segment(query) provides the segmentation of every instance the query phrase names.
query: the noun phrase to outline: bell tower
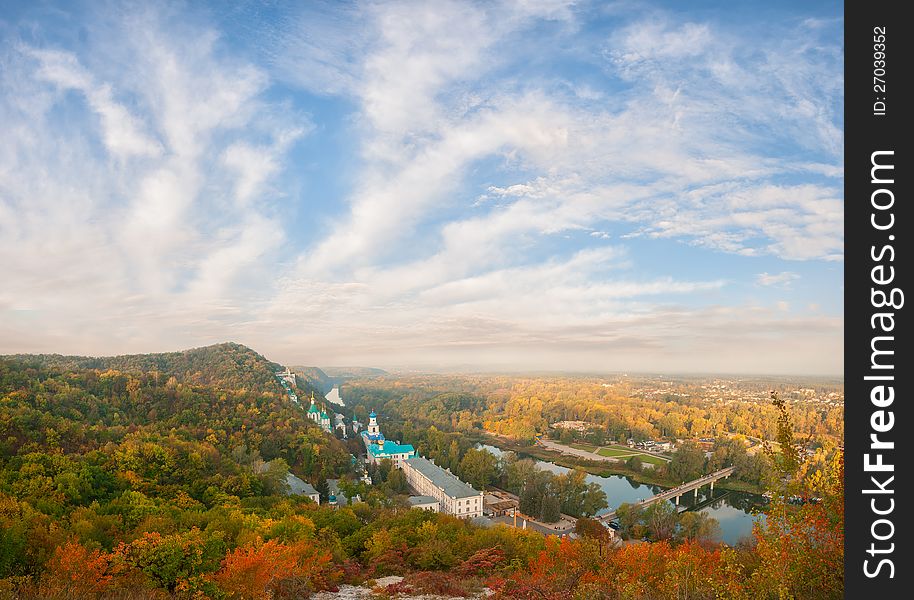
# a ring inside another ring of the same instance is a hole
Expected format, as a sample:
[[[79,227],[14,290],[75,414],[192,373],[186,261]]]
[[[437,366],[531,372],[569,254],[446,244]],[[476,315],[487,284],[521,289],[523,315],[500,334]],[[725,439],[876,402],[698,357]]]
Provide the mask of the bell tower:
[[[368,433],[371,436],[375,436],[380,434],[380,430],[377,421],[377,417],[376,412],[372,411],[369,416]]]

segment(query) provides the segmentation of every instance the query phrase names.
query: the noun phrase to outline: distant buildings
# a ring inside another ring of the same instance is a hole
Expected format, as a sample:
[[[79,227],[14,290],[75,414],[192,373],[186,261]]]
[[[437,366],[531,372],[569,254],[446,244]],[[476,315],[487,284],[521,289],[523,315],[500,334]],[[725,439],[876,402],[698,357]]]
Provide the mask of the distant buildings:
[[[312,391],[310,408],[307,410],[308,418],[317,424],[328,433],[332,432],[331,418],[315,404],[314,396]]]
[[[422,457],[412,457],[403,461],[402,466],[407,482],[418,494],[432,497],[439,502],[439,512],[465,518],[472,518],[482,516],[483,508],[483,493],[465,483],[449,472]]]
[[[373,410],[369,417],[369,423],[367,429],[361,433],[362,438],[365,445],[369,463],[377,464],[384,459],[390,459],[396,468],[402,468],[403,462],[416,454],[415,450],[412,445],[396,443],[386,439],[380,431],[376,414]]]
[[[346,427],[345,422],[345,418],[342,414],[335,413],[334,415],[335,423],[334,428],[340,430],[342,434],[342,438],[345,439],[347,438]]]
[[[490,493],[485,496],[484,501],[484,511],[492,516],[496,516],[513,515],[520,504],[517,500],[511,498],[506,495],[498,494],[498,495]]]
[[[276,375],[281,381],[285,381],[288,385],[294,387],[296,384],[296,380],[295,375],[287,366],[284,371],[276,373]]]
[[[350,500],[341,491],[339,486],[340,480],[338,479],[328,479],[327,481],[329,492],[328,504],[334,507],[348,506],[349,504],[361,501],[361,497],[357,494]]]
[[[583,421],[560,421],[555,423],[550,426],[557,429],[565,429],[577,431],[581,432],[585,432],[589,429],[590,425]]]
[[[287,368],[283,371],[276,373],[276,376],[282,386],[289,395],[290,399],[295,403],[299,402],[298,398],[294,391],[294,388],[296,384],[295,379],[295,375]]]

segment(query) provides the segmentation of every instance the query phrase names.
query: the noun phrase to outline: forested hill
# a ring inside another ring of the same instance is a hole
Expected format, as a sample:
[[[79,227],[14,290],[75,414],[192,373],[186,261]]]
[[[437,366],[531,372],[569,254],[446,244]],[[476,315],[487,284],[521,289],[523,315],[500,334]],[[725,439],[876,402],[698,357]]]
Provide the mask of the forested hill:
[[[0,598],[12,577],[26,588],[46,576],[62,588],[58,595],[33,590],[18,597],[100,598],[108,595],[66,590],[88,560],[67,558],[73,548],[111,553],[121,549],[117,562],[140,579],[140,587],[174,590],[179,585],[204,585],[200,573],[217,571],[226,553],[265,534],[249,523],[253,509],[283,501],[289,471],[323,490],[327,480],[351,472],[350,454],[345,445],[313,424],[275,379],[273,362],[238,344],[222,344],[183,352],[102,358],[65,357],[58,355],[0,357]],[[50,575],[62,559],[78,566],[69,575]],[[113,577],[103,571],[88,590]],[[129,588],[138,584],[127,577],[122,584]]]
[[[327,394],[337,382],[329,376],[321,369],[317,367],[297,366],[291,366],[290,368],[298,377],[303,379],[314,387],[320,390],[322,394]]]
[[[359,379],[363,380],[388,375],[386,371],[377,368],[363,367],[329,367],[323,368],[304,366],[290,366],[291,370],[297,375],[318,389],[324,394],[328,393],[333,387],[354,379]]]
[[[178,436],[203,442],[228,455],[234,452],[258,453],[266,460],[281,458],[309,480],[335,473],[339,464],[348,463],[348,456],[341,444],[312,425],[301,408],[293,404],[274,376],[278,366],[244,345],[225,343],[181,352],[117,356],[100,358],[54,355],[0,355],[0,447],[5,455],[51,446],[80,454],[139,434]],[[299,379],[299,396],[312,392],[311,386]],[[327,461],[316,458],[321,449],[333,465],[324,470]]]
[[[388,375],[388,372],[378,368],[368,367],[323,367],[323,371],[332,378],[340,380],[347,380],[355,378],[370,378]]]
[[[149,374],[163,384],[173,377],[175,383],[208,386],[225,390],[263,392],[279,391],[274,373],[280,366],[244,345],[229,342],[177,352],[99,357],[67,356],[57,354],[17,355],[2,357],[20,363],[24,366],[55,372],[92,370],[101,371],[111,370],[129,374]],[[312,389],[305,384],[302,389],[306,396]]]

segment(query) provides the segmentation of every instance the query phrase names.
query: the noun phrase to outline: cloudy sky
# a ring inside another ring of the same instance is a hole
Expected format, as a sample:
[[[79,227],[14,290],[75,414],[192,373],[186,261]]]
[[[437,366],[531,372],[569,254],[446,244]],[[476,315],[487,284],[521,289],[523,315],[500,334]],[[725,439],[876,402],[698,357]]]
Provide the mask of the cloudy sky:
[[[0,351],[99,354],[174,350],[230,340],[245,343],[280,363],[445,369],[838,374],[843,370],[843,50],[841,5],[834,2],[577,2],[553,0],[317,3],[258,1],[231,3],[13,2],[0,7]]]

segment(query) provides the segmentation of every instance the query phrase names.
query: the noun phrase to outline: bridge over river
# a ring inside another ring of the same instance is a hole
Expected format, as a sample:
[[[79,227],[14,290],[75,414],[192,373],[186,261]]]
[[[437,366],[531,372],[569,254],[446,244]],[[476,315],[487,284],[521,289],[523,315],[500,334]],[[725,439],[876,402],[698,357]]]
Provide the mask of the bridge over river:
[[[698,498],[698,490],[703,486],[709,484],[712,492],[717,480],[728,477],[734,473],[735,467],[731,466],[703,476],[694,480],[663,491],[655,495],[635,503],[632,505],[643,508],[660,501],[670,500],[674,500],[675,504],[679,505],[679,498],[686,493],[694,491],[695,497]],[[598,519],[607,523],[616,517],[616,511],[614,510],[599,517]]]

